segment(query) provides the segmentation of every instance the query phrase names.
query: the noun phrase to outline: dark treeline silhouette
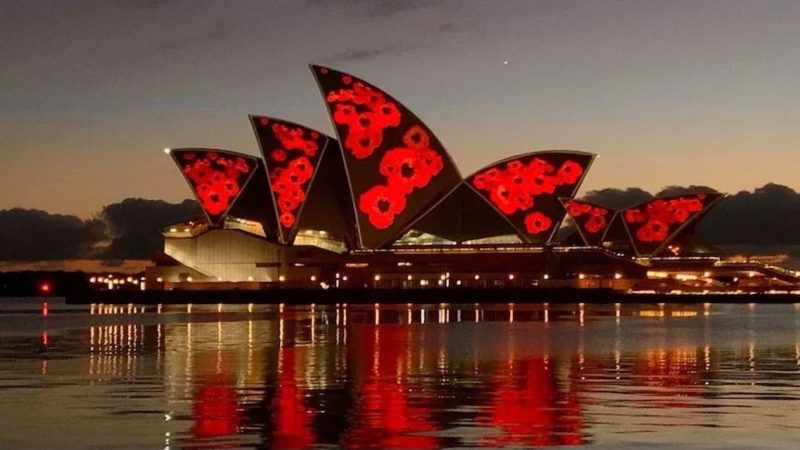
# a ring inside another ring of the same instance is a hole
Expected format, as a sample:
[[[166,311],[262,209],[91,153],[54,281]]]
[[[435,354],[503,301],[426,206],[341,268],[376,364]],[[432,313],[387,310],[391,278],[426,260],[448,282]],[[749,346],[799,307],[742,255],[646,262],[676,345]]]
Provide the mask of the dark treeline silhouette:
[[[160,200],[126,199],[120,202],[107,205],[92,219],[84,220],[74,216],[51,214],[38,210],[13,209],[0,211],[0,260],[34,261],[39,260],[89,258],[112,259],[146,259],[162,249],[163,243],[160,229],[173,223],[202,216],[202,212],[194,200],[185,200],[179,203],[171,203]],[[705,218],[698,227],[699,239],[713,245],[787,246],[800,244],[800,194],[788,187],[775,184],[768,184],[753,191],[743,191],[726,197]],[[618,189],[611,188],[587,192],[583,199],[615,208],[622,208],[644,202],[656,196],[671,195],[700,191],[715,192],[712,188],[705,186],[669,186],[654,194],[638,188]]]

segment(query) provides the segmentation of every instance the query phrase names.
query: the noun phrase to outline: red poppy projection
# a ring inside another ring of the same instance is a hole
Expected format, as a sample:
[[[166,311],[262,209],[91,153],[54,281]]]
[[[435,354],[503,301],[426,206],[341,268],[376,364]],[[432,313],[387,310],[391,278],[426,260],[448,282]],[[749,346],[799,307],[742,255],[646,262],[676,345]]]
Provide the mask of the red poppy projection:
[[[271,189],[284,244],[290,242],[293,238],[302,208],[309,191],[321,157],[327,146],[330,139],[321,133],[293,123],[272,118],[256,116],[251,117],[269,176]]]
[[[605,207],[588,202],[572,199],[562,199],[562,202],[568,215],[573,219],[581,237],[586,244],[592,246],[598,245],[602,242],[615,214],[614,212]]]
[[[661,248],[674,238],[682,228],[695,220],[712,205],[721,198],[721,194],[697,193],[699,194],[681,195],[655,199],[639,205],[626,209],[622,213],[623,221],[633,241],[637,254],[642,255],[652,255],[659,252]]]
[[[536,243],[547,243],[562,221],[565,213],[558,197],[572,197],[577,191],[594,157],[592,154],[576,152],[535,152],[516,158],[500,162],[478,172],[469,178],[468,183],[493,205],[495,209],[508,218],[526,241]]]
[[[169,152],[190,184],[195,195],[211,224],[218,225],[226,213],[232,206],[243,190],[258,166],[257,159],[251,156],[232,152],[206,149],[176,149]]]
[[[370,248],[385,245],[398,237],[411,220],[415,219],[444,194],[456,186],[461,178],[451,159],[433,133],[410,111],[386,93],[366,82],[350,75],[324,67],[313,66],[312,69],[322,91],[343,150],[356,210],[362,247]]]

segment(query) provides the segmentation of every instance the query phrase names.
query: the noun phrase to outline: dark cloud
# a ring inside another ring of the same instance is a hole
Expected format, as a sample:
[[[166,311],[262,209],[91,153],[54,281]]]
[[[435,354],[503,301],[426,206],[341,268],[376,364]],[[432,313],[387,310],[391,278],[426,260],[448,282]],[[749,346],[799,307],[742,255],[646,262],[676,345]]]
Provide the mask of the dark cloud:
[[[363,16],[374,18],[387,17],[422,9],[439,7],[443,2],[436,2],[428,0],[350,0],[354,10],[359,12]]]
[[[639,188],[632,187],[625,189],[608,188],[590,191],[583,197],[584,200],[616,209],[620,209],[644,202],[653,198],[652,194]]]
[[[326,62],[352,62],[361,61],[378,58],[388,55],[394,55],[412,50],[413,46],[389,44],[388,45],[351,49],[347,49],[322,60]]]
[[[682,186],[669,186],[664,188],[660,191],[655,194],[655,196],[665,196],[682,195],[692,193],[718,193],[717,190],[708,186],[700,185],[691,185],[686,187]]]
[[[0,260],[16,260],[31,261],[47,259],[64,259],[73,258],[87,254],[92,246],[101,236],[94,221],[86,222],[75,216],[50,214],[44,211],[15,208],[13,209],[0,211]]]
[[[186,200],[180,203],[170,203],[159,200],[127,199],[122,202],[106,205],[97,219],[83,220],[75,216],[52,214],[39,210],[13,209],[0,211],[0,261],[32,261],[89,258],[122,259],[148,259],[163,248],[163,240],[160,231],[164,226],[184,220],[201,216],[202,213],[196,201]]]
[[[159,8],[170,3],[174,3],[175,0],[124,0],[120,1],[118,0],[117,4],[122,6],[140,9],[147,9],[147,10]]]
[[[785,245],[800,245],[800,194],[788,187],[770,183],[752,192],[743,191],[723,199],[704,219],[698,226],[698,234],[709,242],[715,244]]]
[[[108,205],[103,208],[100,217],[106,226],[110,244],[104,253],[104,257],[117,258],[150,258],[157,252],[163,249],[163,238],[159,231],[165,226],[185,220],[201,217],[202,213],[196,201],[188,200],[176,204],[158,200],[136,199],[126,199],[121,202]]]
[[[142,56],[160,55],[164,53],[175,53],[186,50],[187,48],[204,47],[214,44],[225,39],[234,33],[234,28],[223,23],[217,23],[210,27],[200,30],[177,35],[162,41],[151,47],[146,49],[142,52]]]

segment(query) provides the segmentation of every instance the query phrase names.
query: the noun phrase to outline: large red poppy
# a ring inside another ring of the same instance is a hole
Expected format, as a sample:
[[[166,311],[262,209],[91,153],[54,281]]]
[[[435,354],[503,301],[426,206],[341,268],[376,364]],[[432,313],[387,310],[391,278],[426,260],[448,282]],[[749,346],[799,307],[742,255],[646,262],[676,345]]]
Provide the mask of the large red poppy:
[[[607,224],[606,219],[603,215],[590,215],[588,219],[584,222],[582,230],[590,234],[596,234],[604,230]]]
[[[443,166],[441,156],[429,149],[396,148],[385,152],[379,166],[380,173],[386,177],[389,185],[407,194],[416,188],[421,188],[427,185],[433,176],[439,173]]]
[[[344,146],[351,152],[351,155],[357,159],[364,159],[372,155],[375,151],[383,142],[382,129],[373,127],[363,127],[355,125],[350,127],[344,142]]]
[[[393,187],[384,185],[376,185],[364,192],[359,199],[359,210],[367,215],[370,222],[375,228],[381,229],[385,229],[391,226],[394,221],[395,216],[403,211],[406,206],[406,199],[403,191]]]
[[[552,219],[546,215],[542,213],[537,211],[526,215],[525,219],[525,223],[526,231],[531,234],[538,234],[543,232],[549,229],[552,225]]]

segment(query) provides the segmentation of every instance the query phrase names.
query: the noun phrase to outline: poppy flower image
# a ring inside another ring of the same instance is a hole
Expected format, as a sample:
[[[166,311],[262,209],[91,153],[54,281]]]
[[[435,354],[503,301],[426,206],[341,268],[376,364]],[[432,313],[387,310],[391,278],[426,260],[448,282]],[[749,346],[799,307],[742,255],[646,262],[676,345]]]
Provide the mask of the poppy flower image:
[[[582,227],[583,231],[589,234],[596,234],[604,230],[606,226],[606,219],[601,215],[590,215],[588,219],[583,223]]]
[[[198,151],[184,152],[179,159],[183,171],[194,188],[202,208],[211,216],[217,216],[224,213],[230,206],[232,201],[239,195],[241,188],[241,183],[252,170],[249,162],[244,157],[232,156],[214,151]]]
[[[279,215],[279,222],[284,228],[291,229],[297,222],[297,216],[295,212],[302,204],[305,199],[310,181],[313,177],[320,155],[320,151],[327,141],[327,137],[313,130],[287,122],[274,119],[255,121],[263,126],[267,126],[260,135],[264,146],[272,149],[266,162],[271,186]]]
[[[385,229],[391,226],[394,221],[395,216],[404,210],[406,206],[406,201],[405,197],[401,191],[385,185],[376,185],[364,192],[359,199],[359,210],[367,215],[370,223],[376,228],[381,229]]]
[[[382,143],[383,139],[382,134],[382,130],[375,128],[363,128],[355,126],[351,128],[345,139],[344,145],[356,159],[365,159],[372,155],[375,151]]]
[[[332,116],[334,123],[342,127],[340,134],[343,138],[343,146],[355,159],[365,159],[372,155],[383,143],[383,133],[385,129],[399,126],[402,117],[399,109],[394,102],[387,101],[385,95],[359,81],[355,82],[350,75],[343,75],[341,81],[344,88],[328,91],[325,97],[327,101],[332,104]]]
[[[578,164],[572,161],[566,161],[557,172],[557,178],[559,182],[558,184],[575,184],[579,179],[583,173],[583,168]]]
[[[540,212],[534,212],[527,215],[526,214],[525,221],[524,220],[526,231],[531,234],[538,234],[543,232],[549,229],[552,225],[552,220],[546,215]]]
[[[608,224],[606,217],[610,211],[609,209],[593,205],[589,203],[573,199],[565,202],[565,207],[568,214],[574,219],[576,226],[580,227],[582,232],[588,235],[598,234],[605,230]]]
[[[291,228],[295,223],[295,217],[292,213],[288,212],[283,212],[285,213],[281,213],[279,217],[279,221],[283,227],[287,228]]]
[[[561,164],[559,170],[550,161],[552,156],[539,154],[533,157],[516,159],[497,165],[481,171],[471,178],[472,185],[480,192],[503,214],[508,216],[529,211],[536,206],[536,197],[554,195],[559,186],[575,186],[580,180],[585,168],[577,162],[568,159]],[[525,229],[531,234],[537,234],[552,227],[553,219],[542,212],[535,212],[524,216]],[[580,208],[577,204],[572,208]]]
[[[404,211],[417,191],[428,187],[434,178],[445,169],[445,159],[437,143],[432,142],[432,136],[429,130],[398,103],[380,90],[350,75],[327,71],[330,75],[320,82],[343,150],[348,157],[345,162],[352,171],[374,170],[386,180],[366,187],[355,185],[353,194],[359,199],[358,210],[366,215],[369,225],[377,229],[388,229],[394,222],[396,216]],[[320,73],[327,74],[320,67]]]
[[[286,152],[282,149],[274,149],[270,154],[271,159],[276,162],[282,162],[286,160],[287,156]]]
[[[422,148],[428,148],[430,144],[430,139],[427,133],[422,127],[418,125],[414,125],[405,133],[402,140],[405,145],[411,148],[421,149]]]
[[[629,224],[642,224],[633,232],[637,241],[659,243],[665,241],[676,227],[686,222],[704,210],[705,193],[689,196],[683,196],[665,199],[655,199],[640,207],[628,209],[623,216],[625,221]]]

